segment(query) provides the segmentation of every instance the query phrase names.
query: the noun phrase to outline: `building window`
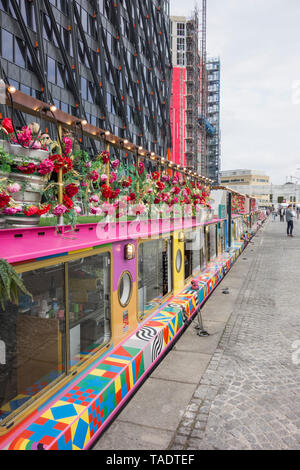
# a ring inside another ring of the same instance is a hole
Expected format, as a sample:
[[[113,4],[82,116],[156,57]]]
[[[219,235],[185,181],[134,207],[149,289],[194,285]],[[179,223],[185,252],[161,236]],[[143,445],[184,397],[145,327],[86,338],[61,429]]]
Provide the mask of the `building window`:
[[[2,56],[3,58],[13,62],[14,58],[14,49],[13,44],[14,36],[10,33],[4,29],[1,30],[2,33],[1,36]]]
[[[177,36],[185,36],[185,24],[183,23],[177,23]]]

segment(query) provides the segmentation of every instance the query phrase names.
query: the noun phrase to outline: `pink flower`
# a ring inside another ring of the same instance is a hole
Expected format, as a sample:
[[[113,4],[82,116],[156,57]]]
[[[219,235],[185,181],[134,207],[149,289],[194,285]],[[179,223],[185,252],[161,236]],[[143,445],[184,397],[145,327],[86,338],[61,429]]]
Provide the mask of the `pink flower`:
[[[81,183],[81,187],[86,187],[89,185],[85,182],[81,182],[80,185]]]
[[[164,182],[169,182],[170,179],[168,175],[164,175],[161,177],[161,181]]]
[[[31,129],[27,127],[23,127],[21,132],[18,133],[18,138],[19,142],[25,146],[25,147],[29,147],[30,144],[33,138]],[[18,141],[15,141],[16,142],[18,143]]]
[[[64,215],[67,211],[68,210],[67,207],[61,204],[58,204],[53,210],[53,215],[58,216]]]
[[[110,180],[110,184],[113,184],[117,179],[117,177],[116,173],[112,172],[111,175]]]
[[[106,183],[108,179],[108,176],[106,174],[102,174],[100,178],[101,182],[102,183]]]
[[[104,214],[107,215],[112,215],[115,213],[115,209],[116,210],[114,205],[112,204],[104,203],[101,208]]]
[[[85,167],[87,168],[91,168],[92,167],[92,163],[91,162],[87,162],[86,164],[85,162]]]
[[[21,186],[17,183],[13,183],[15,184],[12,184],[8,186],[7,187],[8,192],[12,194],[12,193],[16,193],[20,191],[21,191]]]
[[[79,215],[80,213],[81,215],[82,210],[80,206],[75,206],[74,209],[75,213]]]
[[[63,139],[65,146],[64,154],[67,155],[69,155],[71,153],[72,149],[72,140],[70,138],[66,137]]]
[[[91,181],[96,182],[99,178],[99,174],[98,172],[94,170],[94,171],[91,172],[88,176]]]
[[[37,141],[32,145],[30,142],[29,147],[36,150],[40,150],[42,148],[42,144],[38,141]]]
[[[120,163],[121,162],[117,159],[115,160],[111,163],[112,168],[115,170],[119,167]]]
[[[14,207],[8,207],[3,210],[3,213],[7,215],[15,215],[17,213],[22,212],[22,206],[16,206]]]
[[[102,213],[102,209],[98,207],[90,206],[90,213],[94,215],[101,215]]]
[[[132,211],[134,215],[142,215],[146,210],[146,208],[144,204],[137,204],[137,205],[132,207]]]
[[[90,203],[98,203],[100,200],[99,196],[95,195],[93,195],[89,200]]]
[[[52,161],[49,159],[45,159],[45,160],[41,162],[38,168],[38,172],[42,175],[47,175],[51,173],[54,169],[54,165]]]

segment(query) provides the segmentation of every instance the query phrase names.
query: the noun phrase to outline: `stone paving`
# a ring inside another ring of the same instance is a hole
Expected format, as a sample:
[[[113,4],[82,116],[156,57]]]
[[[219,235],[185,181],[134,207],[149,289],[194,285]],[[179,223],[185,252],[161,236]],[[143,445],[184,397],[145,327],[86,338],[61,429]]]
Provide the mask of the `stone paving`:
[[[284,223],[269,221],[264,229],[255,240],[256,247],[252,249],[248,247],[244,255],[245,262],[249,263],[249,272],[235,301],[232,314],[208,367],[195,391],[169,446],[169,449],[187,450],[278,449],[287,449],[292,450],[300,448],[300,261],[300,223],[296,223],[295,238],[287,238]]]

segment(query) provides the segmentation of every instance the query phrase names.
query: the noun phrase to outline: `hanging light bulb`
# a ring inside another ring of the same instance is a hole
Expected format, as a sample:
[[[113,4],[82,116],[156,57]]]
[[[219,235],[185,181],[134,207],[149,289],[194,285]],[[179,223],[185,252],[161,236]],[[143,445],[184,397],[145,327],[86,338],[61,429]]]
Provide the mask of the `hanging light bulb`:
[[[13,86],[9,86],[8,89],[9,93],[14,94],[16,92],[16,88]]]

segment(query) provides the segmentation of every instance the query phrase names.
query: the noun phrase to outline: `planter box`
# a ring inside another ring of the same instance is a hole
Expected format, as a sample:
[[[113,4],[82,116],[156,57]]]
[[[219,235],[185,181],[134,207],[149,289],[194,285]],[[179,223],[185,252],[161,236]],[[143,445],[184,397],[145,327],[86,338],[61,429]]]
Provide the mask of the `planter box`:
[[[40,162],[49,156],[49,152],[44,150],[37,150],[33,149],[25,148],[17,144],[13,144],[7,141],[0,139],[0,147],[4,148],[5,151],[11,155],[17,157],[15,160],[17,164],[23,160],[31,161],[34,163],[38,163]]]
[[[6,225],[5,229],[22,228],[34,228],[38,226],[39,224],[40,217],[39,216],[27,217],[21,214],[15,214],[17,215],[8,216],[10,215],[5,216]]]
[[[41,202],[42,194],[47,184],[48,180],[46,176],[32,175],[26,175],[20,172],[16,172],[6,173],[0,172],[0,178],[6,178],[13,183],[19,183],[23,188],[25,184],[25,190],[12,194],[12,198],[16,203],[20,203],[22,205],[37,205]],[[0,146],[11,155],[15,156],[14,163],[16,164],[21,164],[23,160],[29,161],[33,163],[38,164],[49,156],[49,151],[39,150],[27,149],[15,144],[2,140],[0,140]],[[11,216],[2,216],[0,220],[0,228],[10,228],[35,227],[39,225],[40,216],[27,217],[22,214],[18,214]]]

